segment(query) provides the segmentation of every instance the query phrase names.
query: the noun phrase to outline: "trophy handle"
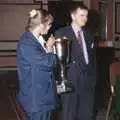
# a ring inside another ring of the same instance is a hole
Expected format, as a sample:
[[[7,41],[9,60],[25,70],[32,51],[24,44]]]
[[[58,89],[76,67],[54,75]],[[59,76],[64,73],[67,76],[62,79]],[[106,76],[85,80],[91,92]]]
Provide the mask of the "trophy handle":
[[[68,46],[68,52],[66,53],[68,53],[67,57],[68,55],[67,60],[67,62],[66,60],[67,64],[70,62],[70,56],[71,50],[70,52],[71,48],[70,50],[71,46],[71,42],[69,40],[68,42],[69,46],[68,44],[69,48]]]
[[[53,53],[56,54],[55,44],[53,47]]]

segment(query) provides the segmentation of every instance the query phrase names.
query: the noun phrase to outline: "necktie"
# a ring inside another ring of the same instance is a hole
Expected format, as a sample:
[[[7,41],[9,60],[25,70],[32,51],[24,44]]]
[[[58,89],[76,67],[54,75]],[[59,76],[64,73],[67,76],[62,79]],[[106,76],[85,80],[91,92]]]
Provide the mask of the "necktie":
[[[83,53],[83,45],[82,40],[81,31],[78,31],[78,42]]]
[[[88,59],[87,49],[84,43],[84,49],[83,47],[83,43],[82,39],[85,39],[83,38],[82,37],[82,31],[78,31],[78,42],[80,46],[81,50],[81,54],[82,53],[87,64],[88,64],[89,60]]]

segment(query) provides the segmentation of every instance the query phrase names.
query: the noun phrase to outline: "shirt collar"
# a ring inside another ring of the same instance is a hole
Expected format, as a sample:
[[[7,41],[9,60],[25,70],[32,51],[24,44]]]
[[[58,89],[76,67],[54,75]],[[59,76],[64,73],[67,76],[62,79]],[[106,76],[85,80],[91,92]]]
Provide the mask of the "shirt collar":
[[[73,21],[71,25],[74,31],[77,32],[82,30],[82,28],[78,27]]]
[[[45,45],[46,41],[44,39],[42,35],[40,35],[38,39],[37,39],[40,44],[44,47],[45,47]]]
[[[82,31],[82,28],[78,27],[73,21],[71,25],[74,32],[77,37],[78,35],[78,31]]]

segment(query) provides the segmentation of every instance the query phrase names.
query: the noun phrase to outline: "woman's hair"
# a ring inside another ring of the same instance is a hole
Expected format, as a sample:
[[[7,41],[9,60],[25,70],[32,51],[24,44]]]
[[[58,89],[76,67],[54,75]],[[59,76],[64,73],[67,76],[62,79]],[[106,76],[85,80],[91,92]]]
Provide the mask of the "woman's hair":
[[[26,26],[26,30],[29,31],[33,29],[40,24],[43,24],[49,21],[53,22],[53,15],[52,17],[51,13],[44,9],[34,9],[29,12],[29,17],[28,22]]]

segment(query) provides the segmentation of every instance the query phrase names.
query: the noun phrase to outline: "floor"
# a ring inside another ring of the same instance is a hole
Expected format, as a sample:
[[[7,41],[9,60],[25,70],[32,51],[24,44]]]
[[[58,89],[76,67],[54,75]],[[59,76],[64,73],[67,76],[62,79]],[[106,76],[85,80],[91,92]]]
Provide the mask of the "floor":
[[[9,92],[11,91],[7,88],[6,84],[2,83],[0,85],[0,120],[18,120],[17,117],[15,110],[12,103],[11,98]]]
[[[17,84],[16,81],[13,81],[16,79],[16,75],[11,73],[7,74],[3,74],[5,75],[2,77],[0,77],[0,120],[24,120],[22,119],[21,119],[17,111],[16,112],[16,107],[14,103],[14,99],[16,98],[12,97],[13,95],[14,92],[15,94],[15,90],[16,90],[14,85]],[[97,116],[96,120],[105,120],[106,111],[104,109],[100,111]]]
[[[20,120],[19,116],[18,116],[13,102],[11,96],[10,92],[12,91],[6,84],[2,83],[0,85],[0,120]],[[97,117],[97,119],[95,120],[105,120],[105,110],[104,109],[102,110],[101,111]]]

